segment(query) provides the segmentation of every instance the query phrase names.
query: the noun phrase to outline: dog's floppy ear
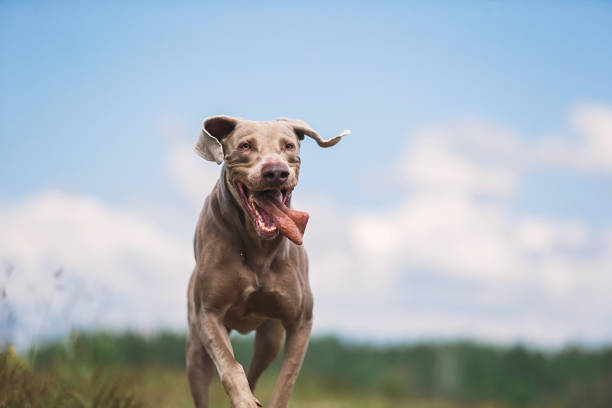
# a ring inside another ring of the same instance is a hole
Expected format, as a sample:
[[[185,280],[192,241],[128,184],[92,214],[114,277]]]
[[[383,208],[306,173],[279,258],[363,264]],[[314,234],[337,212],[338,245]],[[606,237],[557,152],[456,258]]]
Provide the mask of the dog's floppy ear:
[[[235,128],[240,119],[228,116],[219,115],[206,118],[202,123],[202,127],[197,141],[194,147],[198,154],[205,159],[210,161],[214,161],[218,164],[221,164],[224,156],[221,141],[231,133]]]
[[[352,132],[349,130],[345,130],[340,134],[330,139],[326,140],[322,139],[321,136],[306,123],[304,121],[286,118],[279,118],[278,121],[285,122],[292,126],[299,139],[302,140],[304,139],[304,134],[312,138],[317,142],[319,146],[324,147],[330,147],[338,143],[342,137],[347,135]]]

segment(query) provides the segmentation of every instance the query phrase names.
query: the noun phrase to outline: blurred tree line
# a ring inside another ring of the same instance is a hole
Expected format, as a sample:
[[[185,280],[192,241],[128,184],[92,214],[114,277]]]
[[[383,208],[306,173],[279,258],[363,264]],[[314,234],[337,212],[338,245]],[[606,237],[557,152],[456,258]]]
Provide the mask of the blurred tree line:
[[[351,394],[368,393],[400,398],[436,398],[468,403],[487,401],[502,403],[514,406],[612,407],[612,348],[598,349],[585,349],[570,347],[554,352],[546,352],[526,348],[522,346],[498,347],[470,342],[428,343],[376,346],[344,342],[334,337],[312,338],[298,383],[302,387]],[[74,333],[70,339],[45,344],[29,351],[36,368],[47,368],[66,360],[99,367],[118,366],[160,366],[168,369],[183,370],[185,363],[185,335],[164,332],[149,336],[133,333]],[[246,367],[252,352],[252,337],[233,336],[232,341],[237,359]],[[278,357],[269,371],[276,373],[280,361]]]

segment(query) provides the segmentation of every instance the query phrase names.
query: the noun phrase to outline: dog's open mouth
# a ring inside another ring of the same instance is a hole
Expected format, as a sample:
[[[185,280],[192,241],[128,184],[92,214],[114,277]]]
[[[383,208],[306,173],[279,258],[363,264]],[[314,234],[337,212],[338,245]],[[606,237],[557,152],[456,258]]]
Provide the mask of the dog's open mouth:
[[[296,244],[301,245],[305,229],[309,216],[307,213],[290,209],[289,205],[292,189],[276,189],[260,191],[250,191],[242,182],[236,182],[236,186],[244,205],[252,219],[258,234],[263,238],[268,239],[274,238],[280,232]]]

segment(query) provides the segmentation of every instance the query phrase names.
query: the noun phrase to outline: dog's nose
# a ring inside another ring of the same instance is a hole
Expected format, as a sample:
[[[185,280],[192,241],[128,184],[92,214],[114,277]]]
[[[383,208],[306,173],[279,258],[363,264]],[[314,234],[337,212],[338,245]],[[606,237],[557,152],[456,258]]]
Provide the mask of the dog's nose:
[[[287,165],[283,163],[271,163],[269,164],[265,164],[262,168],[262,175],[265,181],[270,184],[281,184],[285,182],[288,178],[289,174],[289,169]]]

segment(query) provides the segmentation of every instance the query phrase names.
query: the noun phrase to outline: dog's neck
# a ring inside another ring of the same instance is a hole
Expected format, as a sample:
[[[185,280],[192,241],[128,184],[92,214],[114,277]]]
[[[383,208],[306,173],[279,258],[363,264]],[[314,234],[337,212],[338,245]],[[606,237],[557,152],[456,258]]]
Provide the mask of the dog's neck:
[[[289,241],[284,235],[280,234],[275,238],[270,240],[263,240],[257,233],[250,217],[242,208],[229,189],[225,165],[223,165],[217,191],[220,214],[222,218],[222,222],[226,227],[229,233],[240,246],[240,254],[247,263],[252,264],[270,264],[278,255],[287,251],[289,245]]]

